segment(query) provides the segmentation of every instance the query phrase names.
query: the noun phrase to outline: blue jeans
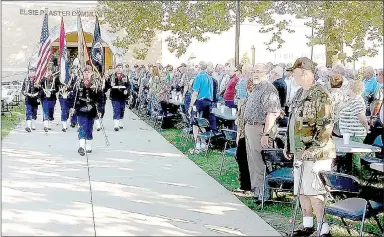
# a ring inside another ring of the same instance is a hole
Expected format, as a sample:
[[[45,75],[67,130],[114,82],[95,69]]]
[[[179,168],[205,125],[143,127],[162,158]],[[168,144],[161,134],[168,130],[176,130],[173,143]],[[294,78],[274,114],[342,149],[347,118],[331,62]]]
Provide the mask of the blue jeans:
[[[191,98],[191,92],[186,92],[185,97],[184,105],[183,109],[183,113],[186,114],[187,114],[189,106],[190,106]]]
[[[51,100],[43,99],[43,121],[47,120],[52,121],[54,120],[54,109],[56,101]]]
[[[61,121],[67,121],[67,120],[69,117],[70,102],[66,99],[62,98],[59,98],[59,100],[61,108]]]
[[[77,116],[77,121],[79,125],[78,134],[79,139],[93,140],[93,135],[92,133],[93,131],[94,120],[93,118],[89,118],[85,116]]]
[[[26,120],[33,120],[31,119],[35,120],[37,119],[37,115],[38,105],[36,105],[26,104]]]
[[[225,101],[225,105],[230,108],[236,108],[237,107],[234,103],[234,101]]]
[[[124,118],[125,106],[125,100],[112,100],[113,112],[113,119],[115,120],[122,119]]]
[[[197,100],[195,103],[197,110],[198,116],[200,116],[208,120],[210,124],[210,128],[215,131],[216,129],[217,131],[216,117],[211,113],[212,103],[211,101],[205,100]]]

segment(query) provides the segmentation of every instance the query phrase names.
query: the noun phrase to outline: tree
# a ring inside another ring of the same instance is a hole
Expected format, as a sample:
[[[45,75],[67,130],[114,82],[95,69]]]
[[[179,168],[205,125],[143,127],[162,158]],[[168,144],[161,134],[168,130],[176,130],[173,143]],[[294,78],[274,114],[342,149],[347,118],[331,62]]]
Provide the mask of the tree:
[[[272,16],[289,14],[301,19],[308,20],[305,24],[309,27],[314,27],[314,37],[308,36],[308,46],[315,45],[326,45],[327,66],[332,65],[332,58],[335,54],[339,59],[350,62],[364,56],[375,56],[378,52],[377,48],[383,45],[383,1],[247,1],[240,1],[241,23],[246,20],[264,25],[261,33],[271,32],[272,36],[269,42],[265,43],[268,50],[273,51],[280,49],[285,42],[282,35],[286,32],[291,33],[295,31],[289,28],[289,20],[276,21]],[[159,32],[166,32],[170,34],[166,39],[170,52],[174,52],[178,58],[185,53],[189,45],[195,40],[205,43],[209,38],[206,33],[219,34],[228,30],[235,25],[235,1],[230,1],[99,1],[98,11],[105,17],[101,19],[101,23],[108,23],[114,33],[120,31],[125,33],[125,37],[119,37],[115,44],[122,49],[128,49],[134,44],[139,44],[140,47],[133,49],[138,59],[144,59],[153,40]],[[343,46],[350,47],[353,52],[350,56],[343,53]],[[369,40],[369,45],[364,41]]]
[[[250,64],[250,58],[248,57],[248,53],[247,52],[243,54],[241,59],[241,63],[242,65],[249,64]]]
[[[235,57],[233,57],[228,60],[227,60],[226,64],[227,63],[232,66],[235,66]]]
[[[115,45],[123,49],[127,50],[135,44],[141,45],[133,49],[137,58],[144,59],[153,40],[159,32],[167,32],[170,34],[166,39],[170,52],[174,52],[178,58],[185,53],[189,45],[195,40],[202,42],[206,42],[209,38],[206,33],[219,34],[228,30],[235,24],[235,2],[231,1],[131,1],[127,2],[121,1],[99,1],[98,11],[101,24],[109,23],[112,33],[120,32],[124,32],[125,36],[117,38]],[[241,3],[241,22],[250,17],[254,20],[268,23],[272,20],[270,15],[266,14],[268,8],[272,6],[272,2],[260,1],[246,1]]]
[[[383,1],[290,1],[288,2],[275,2],[274,7],[274,13],[282,15],[287,14],[293,15],[299,19],[306,19],[306,25],[314,28],[314,37],[306,36],[309,39],[308,46],[317,45],[326,45],[326,63],[328,67],[332,65],[334,56],[340,60],[350,62],[364,56],[372,57],[377,55],[378,51],[377,49],[383,45]],[[261,32],[268,32],[275,31],[270,41],[266,44],[269,50],[274,51],[279,48],[284,43],[281,32],[285,30],[292,33],[294,31],[288,27],[288,21],[277,25],[270,25],[262,29]],[[343,51],[344,46],[352,49],[352,54],[348,55]],[[275,48],[270,46],[278,44]],[[369,42],[367,45],[366,40]]]

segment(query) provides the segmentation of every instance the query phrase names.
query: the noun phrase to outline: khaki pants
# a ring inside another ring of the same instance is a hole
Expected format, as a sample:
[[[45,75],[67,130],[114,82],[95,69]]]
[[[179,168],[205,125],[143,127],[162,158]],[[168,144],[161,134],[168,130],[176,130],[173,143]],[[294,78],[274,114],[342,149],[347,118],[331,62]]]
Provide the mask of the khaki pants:
[[[253,125],[245,124],[245,134],[246,142],[247,158],[249,169],[251,184],[251,190],[255,192],[255,197],[260,197],[263,185],[263,179],[265,167],[265,164],[262,159],[261,154],[262,147],[261,146],[261,139],[264,127],[263,125]]]

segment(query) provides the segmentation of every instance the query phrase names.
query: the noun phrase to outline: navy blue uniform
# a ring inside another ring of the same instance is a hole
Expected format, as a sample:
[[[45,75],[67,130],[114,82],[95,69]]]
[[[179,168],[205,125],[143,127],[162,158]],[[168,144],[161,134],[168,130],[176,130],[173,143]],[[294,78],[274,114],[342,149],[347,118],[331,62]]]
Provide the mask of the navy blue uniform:
[[[50,76],[49,78],[45,77],[44,76],[40,82],[40,84],[42,89],[41,98],[43,106],[43,121],[53,121],[54,119],[54,109],[57,99],[57,94],[62,83],[60,81],[58,76],[54,77]]]
[[[37,114],[38,106],[40,103],[41,92],[41,88],[36,87],[32,78],[31,77],[27,77],[24,81],[22,87],[22,93],[25,97],[26,113],[26,120],[36,120],[37,118]]]
[[[113,74],[112,74],[106,82],[105,85],[106,90],[111,90],[110,93],[110,98],[112,102],[113,110],[113,117],[115,124],[115,130],[118,129],[119,125],[118,126],[119,120],[124,118],[125,106],[126,101],[129,95],[130,85],[129,81],[127,76],[123,74],[118,75],[117,73]],[[122,128],[122,126],[119,127]]]
[[[74,91],[75,96],[76,94],[75,103],[75,111],[77,115],[77,119],[79,126],[78,135],[79,139],[92,140],[93,138],[93,127],[94,121],[97,116],[97,106],[100,101],[99,95],[97,90],[92,87],[95,87],[95,81],[91,81],[90,85],[85,85],[84,81],[79,81],[76,85]]]

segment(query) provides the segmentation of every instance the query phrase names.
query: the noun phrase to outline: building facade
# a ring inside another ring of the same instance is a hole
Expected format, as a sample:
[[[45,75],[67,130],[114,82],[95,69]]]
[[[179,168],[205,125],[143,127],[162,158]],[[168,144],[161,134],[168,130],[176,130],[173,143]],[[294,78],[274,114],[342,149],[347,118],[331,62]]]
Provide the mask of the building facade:
[[[30,62],[33,64],[37,57],[43,20],[46,11],[48,14],[48,24],[52,41],[52,50],[54,57],[54,64],[58,53],[61,16],[63,17],[66,35],[67,45],[71,61],[77,56],[77,15],[80,14],[87,47],[91,47],[92,44],[97,4],[96,1],[85,2],[79,1],[40,1],[35,2],[21,1],[8,1],[2,3],[2,81],[10,81],[24,79]],[[126,51],[114,46],[114,42],[119,35],[110,33],[108,25],[101,25],[101,35],[105,58],[104,59],[104,68],[109,69],[117,62],[127,63],[131,65],[136,63],[143,64],[160,62],[162,58],[162,42],[161,38],[155,40],[149,50],[150,53],[145,60],[136,60],[131,50]]]

